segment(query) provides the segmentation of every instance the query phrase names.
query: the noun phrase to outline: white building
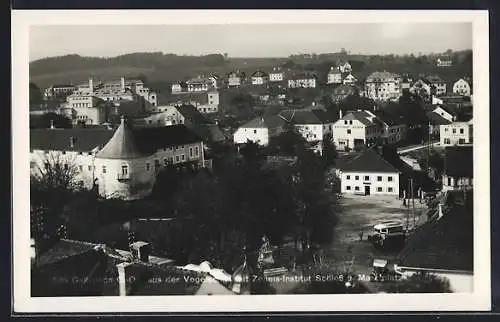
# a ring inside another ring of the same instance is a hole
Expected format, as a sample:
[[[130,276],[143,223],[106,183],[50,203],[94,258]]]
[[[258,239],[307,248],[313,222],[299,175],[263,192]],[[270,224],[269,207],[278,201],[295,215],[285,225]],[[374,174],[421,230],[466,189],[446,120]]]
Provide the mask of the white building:
[[[171,86],[171,92],[174,93],[179,93],[183,91],[183,88],[181,83],[173,83]]]
[[[467,122],[454,122],[450,124],[440,125],[440,146],[445,146],[464,145],[473,143],[473,124],[472,119]]]
[[[441,57],[437,59],[436,62],[437,67],[448,67],[452,66],[453,63],[451,57]]]
[[[176,93],[169,98],[167,104],[172,106],[187,105],[192,105],[196,107],[199,112],[206,114],[214,113],[218,112],[219,104],[219,92],[212,90],[205,92],[186,92]],[[155,111],[162,111],[161,106]]]
[[[327,75],[327,84],[342,84],[342,74],[339,70],[339,69],[332,66],[331,68],[330,66],[330,70]]]
[[[228,82],[228,87],[238,87],[242,85],[242,77],[241,73],[233,71],[234,72],[230,72],[227,76]]]
[[[284,80],[284,73],[281,69],[280,67],[275,67],[269,74],[269,81],[272,82],[280,82]]]
[[[383,158],[375,148],[371,148],[364,151],[358,156],[355,157],[340,167],[341,192],[347,194],[372,195],[390,195],[399,196],[400,182],[399,184],[400,171]]]
[[[251,81],[252,85],[263,85],[268,82],[269,78],[269,76],[264,72],[259,70],[251,74]]]
[[[454,83],[453,86],[453,93],[465,96],[470,96],[471,94],[471,89],[470,85],[467,81],[463,79],[460,79]]]
[[[247,123],[238,128],[233,135],[233,140],[234,144],[244,144],[250,141],[258,144],[262,146],[267,146],[269,143],[269,139],[280,134],[284,131],[285,122],[283,118],[275,115],[265,115],[262,117],[258,117],[253,119]]]
[[[313,74],[304,73],[300,73],[300,74],[293,75],[289,80],[288,78],[288,87],[291,88],[315,88],[317,85],[317,77]]]
[[[446,82],[438,76],[436,75],[430,75],[432,76],[427,76],[425,79],[431,86],[435,95],[440,96],[441,96],[445,95],[447,91]]]
[[[75,167],[77,173],[76,182],[82,186],[88,188],[97,187],[101,196],[108,198],[138,199],[142,198],[150,193],[155,181],[157,172],[164,166],[189,165],[202,168],[205,164],[202,139],[182,125],[154,128],[144,128],[132,130],[123,119],[120,125],[115,131],[100,128],[94,129],[38,129],[30,131],[31,169],[36,173],[38,167],[42,169],[47,162],[56,162],[66,168]]]
[[[368,76],[365,82],[365,90],[367,97],[372,99],[376,101],[385,101],[398,99],[402,92],[401,82],[402,84],[402,78],[397,74],[384,71],[385,72],[374,72]]]
[[[456,119],[456,111],[455,111],[449,106],[445,106],[442,105],[438,106],[432,111],[437,114],[443,118],[450,122],[454,122]]]
[[[342,82],[345,85],[354,85],[357,81],[356,77],[355,77],[350,73],[344,77],[344,78]]]
[[[382,122],[378,119],[376,115],[369,111],[365,110],[359,110],[355,111],[350,111],[345,114],[345,116],[339,115],[340,117],[333,125],[333,136],[335,145],[338,150],[344,150],[348,149],[350,150],[375,143],[383,134]]]
[[[412,86],[410,87],[409,91],[414,94],[418,95],[421,97],[426,98],[435,97],[431,95],[433,94],[432,87],[431,83],[424,78],[421,78],[414,82]]]
[[[187,81],[186,80],[186,84],[188,92],[206,92],[212,89],[213,87],[213,81],[209,79],[202,76],[197,76],[199,77],[191,79]]]
[[[72,93],[76,88],[75,86],[68,84],[54,84],[56,85],[51,85],[51,86],[44,90],[44,98],[48,99],[56,97],[63,97],[63,98]]]
[[[338,69],[341,73],[348,73],[352,72],[352,67],[349,62],[346,62],[339,64]]]

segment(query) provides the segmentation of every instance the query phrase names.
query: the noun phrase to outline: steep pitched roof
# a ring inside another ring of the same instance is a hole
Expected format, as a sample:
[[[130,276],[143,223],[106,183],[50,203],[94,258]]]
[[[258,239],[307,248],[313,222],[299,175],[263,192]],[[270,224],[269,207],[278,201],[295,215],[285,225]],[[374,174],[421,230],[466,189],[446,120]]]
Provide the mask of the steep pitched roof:
[[[372,172],[383,172],[396,173],[401,172],[387,161],[378,153],[372,148],[366,150],[356,157],[344,164],[341,170],[344,171],[349,171]]]
[[[451,176],[462,177],[473,177],[473,146],[455,146],[451,147],[445,147],[444,168],[444,173]]]
[[[431,112],[427,112],[427,116],[432,125],[441,125],[450,124],[451,122],[440,115],[433,111],[429,111]]]
[[[279,116],[277,115],[272,115],[266,114],[261,117],[257,117],[242,125],[241,128],[274,128],[281,127],[285,125],[285,120]]]
[[[297,124],[322,124],[331,123],[334,121],[334,117],[324,110],[316,108],[317,109],[301,110],[289,110],[283,111],[279,114],[288,121],[292,121]]]
[[[441,83],[445,83],[445,81],[438,76],[436,75],[431,75],[426,77],[425,76],[425,81],[426,80],[431,83],[434,84]]]
[[[347,111],[345,116],[341,119],[344,120],[357,120],[359,121],[366,126],[374,125],[372,124],[374,123],[370,120],[370,116],[366,111],[363,110],[359,111]]]
[[[251,77],[266,77],[268,76],[267,73],[263,72],[265,71],[258,70],[254,72],[251,75]]]
[[[203,142],[202,138],[186,127],[186,125],[178,124],[164,127],[150,127],[134,129],[133,132],[134,137],[140,148],[143,153],[151,154],[155,152],[159,149],[200,142]]]
[[[30,129],[30,149],[46,150],[69,151],[89,152],[98,147],[102,146],[112,138],[114,131],[103,128],[73,128],[71,129]],[[71,147],[71,138],[73,138],[74,145]]]
[[[197,110],[194,106],[190,105],[183,105],[176,107],[180,114],[191,121],[192,123],[199,124],[211,124],[212,122],[210,121]]]
[[[366,78],[366,82],[377,82],[384,81],[388,79],[401,78],[401,76],[397,74],[385,71],[381,72],[377,71],[371,74]]]
[[[379,120],[387,124],[388,126],[399,125],[405,124],[405,120],[404,122],[403,116],[399,116],[388,113],[386,111],[382,110],[378,110],[373,112],[377,117]]]
[[[96,155],[97,158],[108,159],[131,159],[140,158],[146,155],[139,149],[134,136],[132,130],[125,121],[123,117],[120,125],[115,132],[113,136],[107,143]]]
[[[427,222],[414,233],[404,248],[398,256],[399,265],[409,267],[433,269],[442,269],[466,271],[473,271],[473,218],[472,209],[467,209],[462,205],[455,205],[451,210],[444,214],[440,219]]]

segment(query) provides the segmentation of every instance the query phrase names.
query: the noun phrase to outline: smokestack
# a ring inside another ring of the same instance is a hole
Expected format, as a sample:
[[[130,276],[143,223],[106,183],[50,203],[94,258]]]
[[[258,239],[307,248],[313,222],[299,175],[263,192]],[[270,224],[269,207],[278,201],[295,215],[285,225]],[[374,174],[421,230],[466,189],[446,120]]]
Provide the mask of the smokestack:
[[[90,78],[89,79],[89,86],[90,92],[93,92],[94,88],[93,87],[93,81],[92,77]]]
[[[121,77],[121,88],[123,92],[125,89],[125,78],[123,77]]]

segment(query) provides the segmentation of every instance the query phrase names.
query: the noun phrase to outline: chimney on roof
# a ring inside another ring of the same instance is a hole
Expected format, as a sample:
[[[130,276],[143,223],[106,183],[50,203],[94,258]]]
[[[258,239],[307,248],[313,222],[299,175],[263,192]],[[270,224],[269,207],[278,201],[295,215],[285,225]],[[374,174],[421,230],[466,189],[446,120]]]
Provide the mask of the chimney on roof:
[[[51,119],[50,122],[50,129],[55,129],[54,122],[55,121]]]
[[[90,93],[91,91],[92,93],[94,89],[93,86],[93,79],[94,78],[90,77],[88,82],[89,86]]]

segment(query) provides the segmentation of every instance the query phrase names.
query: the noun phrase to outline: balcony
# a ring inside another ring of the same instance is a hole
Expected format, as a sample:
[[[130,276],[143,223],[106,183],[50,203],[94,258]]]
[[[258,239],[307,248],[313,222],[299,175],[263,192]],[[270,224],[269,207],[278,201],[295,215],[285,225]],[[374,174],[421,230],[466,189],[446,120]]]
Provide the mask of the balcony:
[[[118,173],[117,176],[117,180],[121,182],[125,182],[130,180],[130,174],[128,173]]]

